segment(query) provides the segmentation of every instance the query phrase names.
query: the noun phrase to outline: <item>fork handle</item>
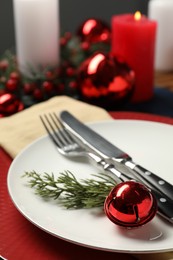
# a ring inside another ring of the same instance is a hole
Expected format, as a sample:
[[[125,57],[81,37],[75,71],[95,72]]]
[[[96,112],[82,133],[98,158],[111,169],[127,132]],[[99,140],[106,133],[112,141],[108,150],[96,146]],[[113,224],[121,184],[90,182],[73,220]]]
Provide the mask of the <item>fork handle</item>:
[[[159,191],[164,194],[170,199],[173,200],[173,185],[168,182],[164,180],[160,177],[150,171],[149,171],[141,166],[136,164],[135,163],[131,161],[127,161],[126,163],[125,161],[125,165],[131,169],[132,169],[136,177],[140,176],[138,177],[142,178],[140,179],[146,182]]]
[[[133,179],[127,175],[123,173],[122,173],[116,169],[114,165],[107,163],[104,159],[100,158],[100,156],[95,155],[97,154],[92,153],[88,152],[90,153],[87,153],[88,157],[92,159],[96,164],[96,166],[109,172],[110,175],[111,173],[111,177],[115,178],[116,180],[116,182],[123,182],[128,181]]]

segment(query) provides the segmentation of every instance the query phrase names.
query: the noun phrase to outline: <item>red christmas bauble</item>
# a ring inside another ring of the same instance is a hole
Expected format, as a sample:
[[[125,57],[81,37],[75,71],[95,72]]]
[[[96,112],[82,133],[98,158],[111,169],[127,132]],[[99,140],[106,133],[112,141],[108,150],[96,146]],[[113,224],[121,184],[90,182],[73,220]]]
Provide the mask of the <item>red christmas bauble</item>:
[[[17,91],[18,81],[15,79],[13,79],[11,78],[7,80],[6,85],[6,89],[11,92],[15,91],[16,89]]]
[[[127,64],[120,62],[113,57],[109,54],[105,54],[101,52],[96,52],[82,63],[77,73],[77,77],[79,92],[80,97],[85,101],[97,105],[104,107],[107,109],[113,109],[123,104],[128,101],[131,97],[134,89],[135,75],[134,71],[129,68]]]
[[[77,34],[80,38],[82,42],[96,43],[101,42],[110,43],[111,33],[111,32],[110,28],[108,24],[99,19],[92,18],[84,21],[80,26],[77,31]]]
[[[115,224],[125,227],[138,227],[147,223],[152,220],[156,213],[157,209],[157,203],[155,198],[147,187],[137,182],[133,181],[129,181],[122,183],[118,184],[110,193],[106,199],[104,204],[105,212],[109,219]]]
[[[11,115],[20,111],[24,109],[24,106],[22,102],[14,95],[10,93],[6,93],[1,95],[0,96],[0,117],[5,117]]]

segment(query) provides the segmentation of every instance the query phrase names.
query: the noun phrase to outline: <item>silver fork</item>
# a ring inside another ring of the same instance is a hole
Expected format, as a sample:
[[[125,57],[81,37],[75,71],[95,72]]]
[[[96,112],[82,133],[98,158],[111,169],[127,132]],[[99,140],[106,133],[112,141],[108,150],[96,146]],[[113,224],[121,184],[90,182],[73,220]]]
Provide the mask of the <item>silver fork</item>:
[[[97,167],[101,168],[100,167],[108,172],[108,174],[115,179],[117,183],[131,180],[135,179],[131,176],[127,174],[116,169],[114,165],[107,163],[101,156],[96,154],[91,150],[86,149],[83,145],[75,140],[72,136],[65,128],[55,113],[51,113],[53,114],[39,116],[49,136],[55,145],[60,154],[69,157],[76,157],[83,156],[88,158],[95,162]],[[165,219],[173,224],[173,202],[156,190],[151,187],[149,187],[151,191],[154,195],[157,201],[158,209],[158,213]]]
[[[115,169],[114,165],[113,165],[106,163],[104,159],[97,155],[91,150],[87,150],[81,143],[77,142],[74,138],[68,131],[61,122],[58,117],[55,113],[39,116],[49,136],[55,145],[59,152],[60,153],[65,156],[70,157],[81,157],[79,156],[87,157],[96,163],[96,166],[105,170],[107,171],[112,175],[110,176],[115,178],[117,182],[121,182],[128,181],[134,179],[130,176],[126,175],[126,174]]]

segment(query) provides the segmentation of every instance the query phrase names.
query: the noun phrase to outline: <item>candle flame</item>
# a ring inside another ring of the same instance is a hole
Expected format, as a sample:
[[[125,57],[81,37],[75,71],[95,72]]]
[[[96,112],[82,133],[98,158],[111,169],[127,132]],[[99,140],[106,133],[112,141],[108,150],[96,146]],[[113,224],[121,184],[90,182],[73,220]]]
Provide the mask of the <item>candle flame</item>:
[[[134,19],[137,21],[139,21],[141,18],[141,14],[138,10],[134,15]]]

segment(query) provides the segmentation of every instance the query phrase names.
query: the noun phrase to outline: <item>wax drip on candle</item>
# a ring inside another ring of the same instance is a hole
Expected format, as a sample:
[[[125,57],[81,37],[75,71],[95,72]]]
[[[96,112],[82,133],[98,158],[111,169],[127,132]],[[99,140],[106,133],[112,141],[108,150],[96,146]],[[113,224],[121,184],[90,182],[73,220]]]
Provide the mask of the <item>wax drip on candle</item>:
[[[137,21],[139,21],[141,18],[141,13],[138,11],[136,11],[134,15],[134,19]]]

